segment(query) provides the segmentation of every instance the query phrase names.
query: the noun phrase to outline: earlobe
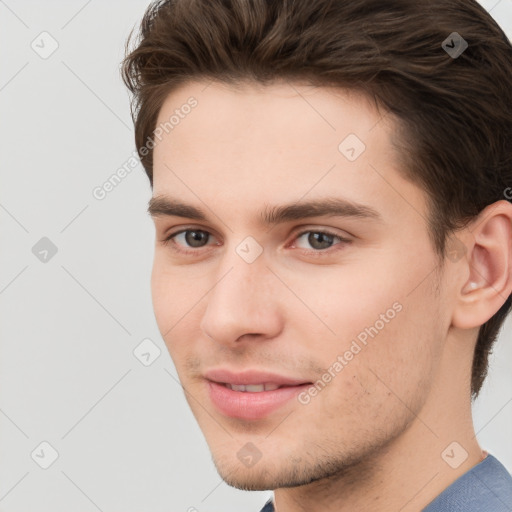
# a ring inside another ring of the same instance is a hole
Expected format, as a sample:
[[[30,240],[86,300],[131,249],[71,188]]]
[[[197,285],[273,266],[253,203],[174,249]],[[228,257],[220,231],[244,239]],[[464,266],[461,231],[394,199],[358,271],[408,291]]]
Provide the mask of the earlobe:
[[[463,289],[462,292],[464,294],[474,290],[480,287],[478,283],[474,281],[469,281]]]
[[[512,204],[502,200],[488,206],[480,214],[466,229],[467,238],[471,240],[467,248],[467,258],[460,260],[461,264],[466,265],[463,281],[460,285],[455,307],[453,313],[452,324],[456,327],[467,329],[478,327],[484,324],[500,309],[512,292]]]

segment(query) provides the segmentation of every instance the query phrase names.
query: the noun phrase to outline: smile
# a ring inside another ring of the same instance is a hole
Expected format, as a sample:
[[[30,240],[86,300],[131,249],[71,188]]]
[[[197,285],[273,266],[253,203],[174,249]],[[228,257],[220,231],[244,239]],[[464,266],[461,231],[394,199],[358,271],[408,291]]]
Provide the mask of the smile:
[[[250,392],[254,393],[266,391],[272,391],[284,386],[273,383],[257,384],[236,384],[224,383],[225,386],[234,391],[246,392]]]

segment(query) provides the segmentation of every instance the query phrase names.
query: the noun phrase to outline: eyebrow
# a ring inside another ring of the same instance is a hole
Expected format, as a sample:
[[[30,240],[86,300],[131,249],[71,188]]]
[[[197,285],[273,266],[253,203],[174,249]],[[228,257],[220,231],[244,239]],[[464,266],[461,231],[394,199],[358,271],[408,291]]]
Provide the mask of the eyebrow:
[[[365,219],[382,220],[381,215],[372,207],[337,197],[327,197],[318,199],[281,205],[266,205],[261,214],[261,222],[265,225],[271,225],[314,217],[323,216],[355,217]],[[203,221],[209,220],[206,213],[199,208],[182,202],[177,199],[165,196],[157,196],[150,199],[147,210],[151,217],[168,216],[174,216]]]

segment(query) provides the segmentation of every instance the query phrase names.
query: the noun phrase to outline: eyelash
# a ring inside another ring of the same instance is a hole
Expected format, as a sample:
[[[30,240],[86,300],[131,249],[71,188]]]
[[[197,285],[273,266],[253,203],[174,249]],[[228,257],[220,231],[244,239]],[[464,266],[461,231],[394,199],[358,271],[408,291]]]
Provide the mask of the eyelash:
[[[327,230],[317,229],[310,229],[299,232],[293,236],[295,240],[308,233],[319,233],[338,239],[340,243],[325,249],[313,249],[309,250],[301,249],[309,255],[317,256],[321,256],[332,253],[333,250],[340,250],[332,248],[336,245],[341,245],[352,242],[350,240]],[[173,240],[177,235],[191,231],[201,231],[210,235],[212,234],[203,229],[187,228],[170,234],[160,242],[164,245],[173,245],[172,250],[185,255],[197,255],[198,253],[203,247],[191,250],[183,249],[178,249],[179,245]]]

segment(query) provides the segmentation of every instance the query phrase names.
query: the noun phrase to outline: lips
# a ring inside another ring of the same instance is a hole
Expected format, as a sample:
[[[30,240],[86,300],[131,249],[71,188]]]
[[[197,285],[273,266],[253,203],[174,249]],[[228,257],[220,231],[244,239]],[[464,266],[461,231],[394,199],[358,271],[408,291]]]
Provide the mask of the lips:
[[[205,372],[204,377],[209,380],[220,383],[235,385],[255,385],[268,383],[277,385],[278,387],[285,386],[295,386],[311,382],[308,381],[284,376],[274,373],[264,371],[252,370],[246,370],[242,372],[235,372],[225,369],[213,369]]]
[[[272,391],[281,387],[277,384],[273,383],[257,384],[235,384],[225,383],[224,385],[230,389],[241,392],[253,392]]]
[[[312,385],[310,381],[288,377],[265,371],[249,370],[237,373],[226,369],[214,369],[206,372],[204,376],[207,380],[209,395],[212,402],[222,414],[231,417],[248,420],[252,420],[264,418],[284,405],[304,389]]]

